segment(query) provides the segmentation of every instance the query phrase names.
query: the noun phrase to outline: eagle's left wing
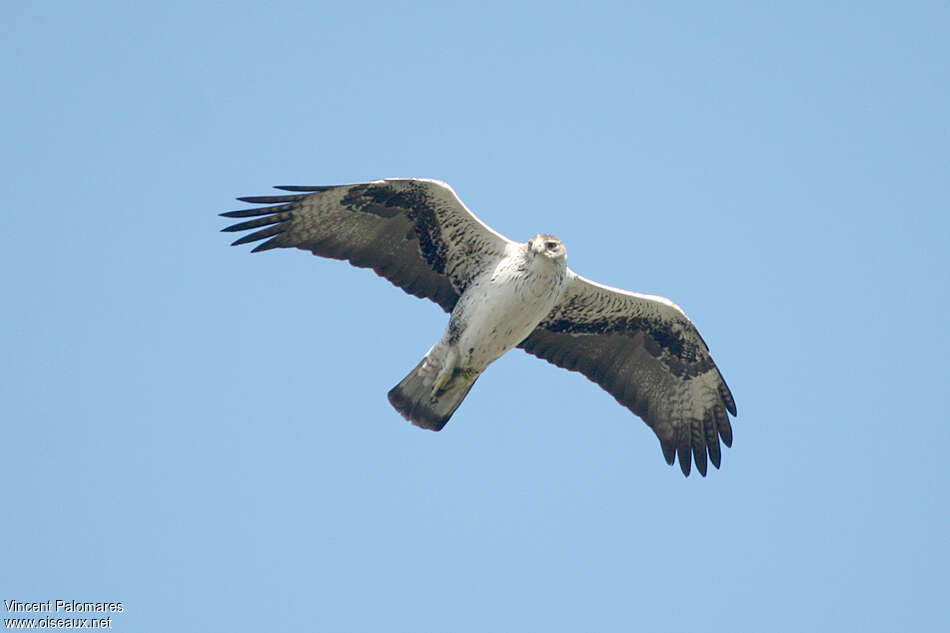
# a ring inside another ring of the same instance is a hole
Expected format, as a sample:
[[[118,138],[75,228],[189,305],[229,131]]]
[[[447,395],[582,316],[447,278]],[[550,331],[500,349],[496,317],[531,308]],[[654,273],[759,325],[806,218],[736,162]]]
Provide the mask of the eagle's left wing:
[[[612,288],[586,279],[569,271],[570,280],[561,299],[549,315],[519,347],[560,367],[579,372],[602,387],[647,423],[658,436],[666,461],[672,466],[677,454],[684,475],[689,475],[692,456],[700,473],[705,477],[708,458],[718,469],[721,459],[719,438],[729,447],[732,441],[732,430],[727,412],[736,415],[735,402],[698,331],[682,310],[668,299]]]
[[[512,241],[491,229],[468,210],[449,185],[441,181],[412,178],[397,178],[335,186],[284,186],[276,188],[294,193],[288,195],[243,197],[238,200],[270,206],[227,212],[220,215],[233,218],[255,218],[227,227],[224,231],[253,231],[235,241],[233,245],[263,240],[252,252],[281,248],[300,248],[322,257],[346,260],[358,267],[370,268],[410,294],[433,300],[449,313],[472,279],[503,256]]]

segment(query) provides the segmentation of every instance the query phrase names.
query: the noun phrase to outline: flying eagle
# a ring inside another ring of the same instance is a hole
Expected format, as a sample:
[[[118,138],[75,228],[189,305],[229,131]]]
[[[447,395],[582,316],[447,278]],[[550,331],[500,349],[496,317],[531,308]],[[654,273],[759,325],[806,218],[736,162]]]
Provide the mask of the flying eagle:
[[[443,428],[483,371],[514,346],[560,367],[581,373],[646,422],[658,436],[665,459],[671,466],[678,455],[681,471],[688,476],[693,459],[701,475],[706,476],[708,458],[718,469],[721,460],[720,441],[731,447],[732,433],[728,412],[736,416],[735,401],[695,326],[678,306],[666,298],[617,289],[585,279],[568,268],[565,245],[553,235],[538,234],[525,243],[514,242],[488,227],[469,211],[448,184],[437,180],[402,178],[335,186],[279,186],[292,195],[242,197],[237,200],[268,206],[221,213],[229,218],[254,218],[222,229],[229,232],[254,230],[231,245],[266,240],[251,252],[280,248],[297,248],[371,269],[410,294],[432,300],[451,314],[444,334],[407,376],[389,392],[389,400],[400,414],[417,426],[436,431]]]

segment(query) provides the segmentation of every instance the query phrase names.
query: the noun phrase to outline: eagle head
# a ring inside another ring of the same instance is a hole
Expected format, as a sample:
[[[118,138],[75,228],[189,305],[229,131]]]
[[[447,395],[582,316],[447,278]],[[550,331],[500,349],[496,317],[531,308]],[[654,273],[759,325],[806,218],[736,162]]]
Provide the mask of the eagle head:
[[[538,234],[529,240],[528,245],[528,249],[529,253],[535,256],[542,255],[556,261],[566,262],[566,249],[563,243],[559,239],[552,235],[546,234]]]

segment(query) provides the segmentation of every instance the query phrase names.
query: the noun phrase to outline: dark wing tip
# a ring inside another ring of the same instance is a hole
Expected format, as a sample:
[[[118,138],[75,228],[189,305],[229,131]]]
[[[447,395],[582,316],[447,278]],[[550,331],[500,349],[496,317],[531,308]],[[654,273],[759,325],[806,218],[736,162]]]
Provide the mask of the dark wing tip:
[[[671,443],[665,443],[661,441],[661,447],[665,460],[668,465],[672,466],[675,461],[675,454],[676,456],[675,446]]]
[[[708,457],[716,469],[719,469],[721,464],[721,450],[719,446],[719,440],[718,433],[711,438],[707,439]]]
[[[244,236],[235,241],[230,245],[235,246],[269,238],[274,238],[255,248],[250,252],[258,252],[279,246],[276,237],[287,230],[289,222],[293,221],[295,212],[299,207],[299,202],[307,196],[301,195],[294,196],[278,196],[242,197],[237,199],[245,202],[270,204],[278,203],[274,206],[266,206],[225,212],[218,214],[223,217],[234,218],[253,218],[246,221],[233,224],[222,229],[221,232],[233,232],[244,231],[266,227]]]
[[[273,238],[257,246],[250,251],[252,253],[256,253],[277,248],[280,246],[277,241],[277,238]]]
[[[253,209],[246,209],[224,212],[220,213],[219,216],[231,218],[250,217],[267,214],[271,211],[267,208],[257,208]]]
[[[733,440],[733,436],[730,422],[727,417],[719,426],[719,434],[723,442],[727,447],[731,447]]]
[[[691,470],[692,459],[690,447],[686,445],[677,448],[678,457],[681,470],[684,476],[688,477]]]
[[[283,229],[278,226],[272,226],[267,228],[244,236],[231,243],[231,246],[235,246],[261,240],[270,237],[283,233]],[[266,245],[262,245],[251,251],[255,252],[259,250],[267,250],[261,248]]]
[[[298,202],[307,196],[301,195],[289,195],[287,196],[245,196],[236,198],[238,201],[259,204],[274,204]]]
[[[718,389],[720,397],[729,412],[735,417],[737,417],[737,409],[735,401],[730,389],[721,374],[717,367],[717,372],[719,376],[720,382]]]
[[[693,455],[697,469],[700,473],[702,477],[706,477],[707,473],[707,456],[705,444],[701,444],[693,448]]]
[[[264,207],[259,207],[248,209],[244,209],[225,212],[218,214],[222,217],[237,218],[252,217],[275,214],[290,210],[294,208],[294,204],[284,204],[284,205]]]
[[[289,185],[282,185],[280,186],[274,186],[275,189],[294,192],[320,192],[332,189],[336,187],[335,185],[321,186],[311,186]]]
[[[277,214],[231,225],[222,229],[221,232],[233,232],[242,231],[264,226],[275,224],[285,221],[287,218],[282,214]]]

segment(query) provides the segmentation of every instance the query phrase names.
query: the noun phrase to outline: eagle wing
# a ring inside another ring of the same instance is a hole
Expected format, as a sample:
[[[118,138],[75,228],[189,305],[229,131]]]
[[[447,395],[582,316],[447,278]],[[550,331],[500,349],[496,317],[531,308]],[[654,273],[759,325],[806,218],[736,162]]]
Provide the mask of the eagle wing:
[[[708,458],[718,469],[721,458],[719,439],[731,447],[732,432],[728,414],[736,415],[735,402],[697,329],[681,309],[668,299],[625,291],[593,282],[569,271],[570,279],[561,298],[547,318],[519,346],[528,352],[560,367],[579,372],[602,387],[649,425],[659,438],[665,459],[672,466],[678,453],[681,470],[688,476],[693,458],[700,473],[705,477]]]
[[[236,245],[267,239],[251,251],[256,252],[277,248],[299,248],[324,257],[347,260],[355,266],[369,268],[412,295],[431,299],[449,313],[472,279],[486,266],[503,256],[507,245],[513,242],[490,228],[467,209],[449,185],[440,181],[424,179],[387,179],[370,182],[333,186],[281,186],[275,188],[295,193],[290,195],[243,197],[237,200],[270,206],[221,213],[224,217],[253,219],[228,226],[224,231],[255,230],[232,243]]]

